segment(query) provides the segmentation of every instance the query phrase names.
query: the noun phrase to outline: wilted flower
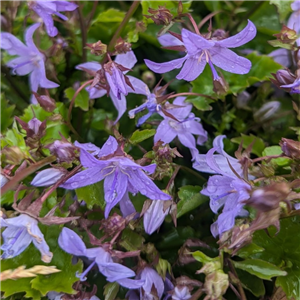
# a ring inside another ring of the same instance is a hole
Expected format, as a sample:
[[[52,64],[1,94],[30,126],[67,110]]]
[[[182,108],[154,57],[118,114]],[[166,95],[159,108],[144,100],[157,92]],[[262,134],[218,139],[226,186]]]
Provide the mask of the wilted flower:
[[[85,257],[92,261],[88,268],[79,276],[80,280],[86,280],[86,276],[91,269],[96,265],[97,265],[100,272],[106,277],[107,281],[112,282],[117,282],[121,285],[127,288],[131,289],[135,289],[140,288],[144,284],[144,280],[134,280],[128,278],[135,276],[135,273],[130,269],[118,263],[113,262],[113,260],[109,252],[107,252],[104,248],[100,247],[87,249],[83,241],[75,232],[68,228],[64,227],[59,237],[58,241],[59,245],[64,251],[68,253],[76,256]]]
[[[0,34],[1,40],[1,48],[6,50],[10,55],[16,55],[20,56],[11,60],[7,64],[8,67],[13,68],[13,73],[21,76],[26,75],[30,73],[30,87],[32,91],[37,92],[39,86],[43,88],[55,88],[59,86],[59,85],[51,81],[46,78],[45,65],[45,57],[38,49],[35,45],[33,41],[33,35],[35,31],[40,25],[40,23],[36,23],[29,27],[26,31],[24,37],[26,42],[26,46],[18,39],[13,35],[9,33],[3,32]],[[32,102],[37,103],[35,98],[33,95]]]
[[[300,143],[299,141],[295,141],[290,139],[282,138],[280,142],[280,145],[282,150],[285,155],[290,157],[294,159],[299,159],[300,157]]]
[[[91,53],[97,56],[105,54],[107,51],[107,45],[103,43],[100,40],[95,43],[91,44],[86,44],[87,46],[91,51]]]
[[[49,149],[51,154],[57,156],[58,161],[61,162],[71,162],[74,160],[75,156],[75,151],[76,149],[73,144],[72,144],[63,137],[62,136],[62,140],[57,140],[54,142],[46,146],[45,147]]]
[[[161,113],[164,119],[160,124],[157,129],[156,133],[154,137],[154,143],[156,143],[160,140],[165,143],[169,143],[177,136],[179,140],[182,144],[190,149],[192,155],[192,159],[195,159],[198,152],[196,146],[196,142],[193,134],[197,136],[197,144],[202,145],[207,139],[207,132],[205,131],[200,123],[200,119],[195,117],[194,113],[191,113],[192,105],[185,102],[186,97],[177,97],[174,101],[175,108],[171,108],[167,110],[168,115]],[[171,115],[176,119],[174,119],[168,116]]]
[[[173,16],[169,10],[164,6],[159,6],[158,9],[149,8],[148,11],[151,15],[144,15],[147,19],[151,19],[155,24],[160,25],[169,25],[173,18]]]
[[[99,72],[104,71],[104,76],[103,80],[107,83],[100,82],[99,86],[88,87],[87,90],[89,94],[90,99],[94,99],[102,97],[108,92],[112,101],[118,112],[118,116],[115,123],[119,120],[126,110],[126,100],[125,96],[129,93],[144,94],[144,91],[139,88],[140,84],[143,88],[145,85],[142,81],[134,77],[125,75],[128,71],[130,69],[134,66],[137,60],[132,50],[124,54],[120,54],[116,56],[115,60],[108,63],[105,68],[100,64],[96,62],[89,62],[81,64],[76,66],[76,69],[87,71],[95,76]],[[122,71],[117,66],[121,66],[125,69]]]
[[[106,155],[105,160],[99,160],[82,148],[80,154],[80,158],[81,164],[87,169],[78,173],[66,181],[61,187],[68,189],[75,189],[96,183],[104,179],[104,191],[106,204],[105,213],[105,217],[107,218],[112,208],[121,201],[128,201],[128,192],[135,194],[139,192],[151,199],[156,200],[169,200],[171,197],[159,190],[153,182],[145,173],[152,174],[155,170],[156,165],[154,164],[147,166],[141,166],[137,164],[129,158],[118,148],[116,140],[111,136],[104,145],[102,149]]]
[[[34,178],[31,183],[31,185],[39,187],[42,186],[49,186],[54,184],[61,178],[66,174],[66,170],[62,168],[59,169],[55,168],[48,168],[38,173]]]
[[[44,24],[45,24],[48,35],[52,37],[57,36],[58,32],[57,28],[54,26],[54,22],[52,18],[52,14],[54,14],[64,20],[68,20],[68,18],[59,12],[62,11],[73,11],[78,7],[76,4],[66,1],[54,1],[36,0],[38,1],[33,1],[29,2],[29,8],[35,11],[43,20]]]
[[[191,32],[185,29],[182,29],[182,44],[186,49],[187,54],[182,58],[176,59],[172,61],[163,63],[156,63],[146,59],[145,60],[146,65],[153,71],[157,73],[163,73],[171,71],[171,70],[181,68],[184,62],[183,68],[176,77],[178,79],[183,79],[187,81],[194,81],[203,71],[207,62],[212,70],[214,80],[220,79],[219,77],[213,65],[214,65],[226,71],[237,74],[244,74],[248,73],[251,67],[251,62],[247,59],[239,56],[227,48],[236,48],[248,42],[254,38],[256,34],[256,27],[252,22],[248,20],[248,25],[239,33],[234,36],[221,40],[215,39],[209,40],[197,34]],[[175,43],[169,46],[178,46],[178,42]]]
[[[33,242],[34,246],[40,251],[41,255],[41,260],[47,263],[51,262],[53,254],[50,251],[49,247],[46,242],[43,235],[38,226],[38,221],[24,214],[22,214],[17,217],[6,219],[0,218],[0,223],[1,227],[7,227],[2,233],[3,240],[4,242],[1,247],[1,250],[3,250],[2,258],[5,259],[12,258],[20,254]]]
[[[37,101],[44,110],[48,112],[52,112],[56,107],[56,104],[54,99],[47,95],[40,95],[34,92],[33,91],[34,97],[35,95]]]

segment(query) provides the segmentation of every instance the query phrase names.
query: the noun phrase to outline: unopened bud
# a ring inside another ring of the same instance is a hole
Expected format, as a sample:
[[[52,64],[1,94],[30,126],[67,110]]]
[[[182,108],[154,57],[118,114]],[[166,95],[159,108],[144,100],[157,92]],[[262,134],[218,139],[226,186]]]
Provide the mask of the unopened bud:
[[[278,101],[271,101],[269,102],[264,104],[260,109],[255,112],[253,116],[255,121],[260,122],[264,122],[272,118],[274,115],[279,109],[281,105],[282,104]]]
[[[163,6],[159,6],[158,9],[155,9],[149,8],[148,11],[151,15],[152,16],[146,15],[144,16],[148,19],[152,19],[155,24],[158,25],[166,25],[170,24],[173,18],[173,16],[170,11],[171,10],[165,9],[167,8]]]
[[[73,161],[75,157],[75,155],[76,147],[65,139],[63,140],[57,140],[53,143],[46,146],[50,151],[51,155],[53,155],[57,156],[58,161],[61,162],[66,162],[68,163]]]
[[[292,74],[289,70],[278,70],[276,74],[272,74],[275,78],[276,82],[274,82],[274,78],[272,81],[274,83],[279,87],[282,85],[285,85],[290,84],[294,82],[296,78],[296,76]]]
[[[67,171],[64,169],[49,168],[38,173],[34,178],[31,183],[31,185],[39,187],[40,186],[49,186],[55,184],[61,177],[65,175]]]
[[[119,37],[116,43],[115,48],[115,49],[118,55],[119,54],[126,53],[130,51],[131,49],[131,44],[125,41],[120,37]]]
[[[87,48],[91,50],[91,53],[97,56],[105,54],[107,51],[107,45],[101,42],[101,40],[97,41],[96,43],[86,44]]]
[[[224,78],[220,77],[217,79],[213,80],[213,91],[219,95],[226,95],[229,87],[227,82],[226,82]]]
[[[240,108],[246,108],[250,99],[251,99],[251,95],[246,91],[244,91],[240,93],[237,96],[237,107]]]
[[[103,228],[106,234],[112,236],[120,232],[125,228],[126,222],[125,218],[115,213],[113,215],[101,221],[101,228]]]
[[[275,47],[279,47],[288,49],[292,49],[294,46],[294,44],[297,39],[297,35],[296,31],[284,25],[283,26],[281,30],[278,34],[274,34],[273,36],[274,36],[278,39],[276,40],[269,41],[270,44]]]
[[[282,150],[285,155],[294,159],[300,159],[300,143],[299,141],[295,141],[290,139],[282,138],[280,142],[280,145]]]
[[[19,147],[15,146],[10,146],[12,147],[5,147],[2,151],[3,156],[4,154],[4,162],[14,165],[18,165],[25,159],[25,155]]]
[[[146,24],[142,21],[138,21],[140,22],[136,22],[136,30],[139,32],[144,32],[147,28]]]
[[[32,92],[36,98],[38,102],[43,109],[48,112],[52,112],[56,107],[56,105],[55,100],[50,97],[46,95],[40,95],[34,92]]]
[[[154,86],[156,79],[154,73],[150,71],[145,71],[146,72],[143,72],[142,76],[142,80],[150,87],[148,88],[152,88]]]

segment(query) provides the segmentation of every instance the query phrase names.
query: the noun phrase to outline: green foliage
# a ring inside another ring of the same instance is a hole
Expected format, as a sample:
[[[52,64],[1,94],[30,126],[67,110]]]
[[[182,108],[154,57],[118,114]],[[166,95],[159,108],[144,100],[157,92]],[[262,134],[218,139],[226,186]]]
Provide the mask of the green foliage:
[[[4,293],[4,297],[6,298],[16,293],[23,292],[26,298],[37,300],[41,299],[41,297],[46,295],[50,291],[68,293],[72,294],[74,291],[72,287],[74,282],[79,281],[75,274],[82,272],[82,263],[72,264],[72,256],[60,249],[57,242],[60,231],[59,226],[47,226],[39,225],[41,230],[43,233],[53,255],[52,263],[46,264],[41,261],[39,252],[32,244],[23,252],[15,258],[8,259],[1,261],[1,270],[15,269],[20,266],[24,265],[28,268],[38,265],[49,265],[54,266],[62,272],[48,275],[39,275],[34,278],[24,278],[13,280],[6,280],[1,283],[1,289]]]
[[[103,187],[103,182],[97,182],[97,183],[82,187],[75,190],[77,197],[78,201],[82,201],[83,200],[86,204],[88,208],[88,209],[92,209],[94,205],[100,206],[102,210],[105,208],[104,192]]]
[[[144,239],[142,236],[131,230],[127,228],[124,231],[123,229],[120,245],[123,247],[128,251],[135,251],[141,248],[142,244],[143,246]]]
[[[88,111],[89,107],[89,93],[84,89],[82,89],[78,94],[75,100],[75,102],[74,106],[77,107],[81,108],[84,111]],[[71,87],[65,90],[65,94],[67,98],[71,101],[76,91]]]
[[[132,135],[129,140],[132,144],[137,144],[155,135],[156,130],[154,129],[147,129],[140,131],[141,130],[136,130]]]
[[[11,125],[13,121],[13,117],[12,114],[15,108],[15,105],[9,105],[9,101],[4,98],[4,94],[2,92],[1,97],[1,131],[2,133]]]
[[[105,300],[112,300],[116,299],[116,297],[119,291],[120,286],[119,285],[117,282],[110,282],[105,285],[104,290]]]
[[[178,218],[189,212],[193,210],[208,200],[208,198],[203,195],[200,194],[201,188],[198,186],[184,186],[179,188],[178,196],[180,200],[177,204],[177,218]]]
[[[280,17],[280,21],[283,22],[284,22],[288,15],[292,12],[291,5],[293,2],[293,0],[284,1],[276,0],[271,0],[270,3],[270,4],[274,4],[277,8]]]
[[[237,137],[230,140],[234,143],[241,144],[242,142],[242,147],[245,149],[249,146],[251,145],[251,152],[258,156],[261,156],[263,151],[265,148],[264,141],[260,138],[253,136],[255,135],[250,134],[249,136],[242,134],[241,133],[241,137]]]
[[[265,148],[263,152],[262,153],[263,156],[272,156],[281,155],[283,152],[280,146],[271,146],[266,148]],[[291,159],[289,158],[274,158],[276,159],[272,159],[272,163],[274,163],[279,166],[287,166],[291,161]]]

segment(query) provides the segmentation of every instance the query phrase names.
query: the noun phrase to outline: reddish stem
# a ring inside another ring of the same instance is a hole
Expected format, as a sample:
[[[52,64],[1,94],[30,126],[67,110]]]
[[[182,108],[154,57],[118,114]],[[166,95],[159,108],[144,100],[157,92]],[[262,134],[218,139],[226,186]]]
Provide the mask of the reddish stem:
[[[187,16],[191,22],[194,28],[195,32],[199,35],[201,35],[197,25],[194,19],[191,14],[188,13]]]

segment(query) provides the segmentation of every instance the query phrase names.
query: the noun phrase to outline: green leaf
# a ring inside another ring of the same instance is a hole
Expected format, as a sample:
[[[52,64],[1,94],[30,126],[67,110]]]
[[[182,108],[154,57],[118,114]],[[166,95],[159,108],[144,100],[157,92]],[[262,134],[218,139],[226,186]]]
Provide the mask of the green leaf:
[[[137,130],[134,132],[129,140],[132,144],[137,144],[155,135],[156,130],[154,129],[147,129],[140,131],[141,130]]]
[[[200,193],[201,189],[201,187],[197,186],[184,186],[180,188],[179,189],[178,196],[180,200],[177,204],[177,218],[178,218],[199,206],[208,200],[208,198]]]
[[[116,299],[116,297],[119,291],[119,287],[120,287],[118,283],[116,282],[109,282],[111,283],[107,283],[104,287],[104,292],[105,300],[112,300]]]
[[[88,111],[89,107],[89,93],[84,89],[82,89],[77,96],[75,100],[75,107],[78,107],[85,111]],[[65,94],[67,98],[71,101],[76,91],[71,87],[70,87],[65,90]]]
[[[111,8],[103,12],[98,15],[96,20],[93,23],[97,22],[102,23],[110,23],[114,22],[116,23],[120,23],[122,22],[124,18],[126,13],[122,11],[118,10],[114,8]]]
[[[239,270],[241,269],[236,269],[237,275],[238,275],[238,279],[241,281],[243,288],[247,289],[248,290],[254,295],[257,297],[263,296],[265,293],[265,289],[264,285],[263,280],[245,271]]]
[[[9,105],[9,102],[4,98],[4,94],[1,94],[1,131],[2,133],[12,124],[13,120],[12,114],[14,110],[15,106],[16,105]]]
[[[253,136],[255,135],[250,134],[249,136],[242,134],[241,133],[241,137],[232,138],[231,141],[234,143],[240,144],[243,140],[243,144],[242,145],[244,149],[248,147],[251,143],[253,143],[252,147],[251,152],[258,156],[262,156],[262,153],[265,148],[264,141],[260,138]]]
[[[236,255],[243,258],[247,258],[254,254],[264,251],[264,248],[260,247],[257,245],[253,243],[252,243],[245,246],[238,251]]]
[[[291,218],[286,218],[281,220],[279,233],[277,233],[277,229],[273,227],[268,228],[268,234],[265,230],[261,230],[254,233],[253,240],[254,243],[265,249],[265,251],[253,255],[253,257],[265,260],[273,264],[282,267],[287,272],[287,276],[277,278],[275,283],[277,287],[281,287],[289,299],[300,299],[300,242],[299,244],[300,236],[300,217],[293,217]]]
[[[280,21],[283,22],[284,22],[287,17],[292,11],[291,7],[291,3],[293,3],[293,0],[287,0],[283,1],[279,0],[271,0],[270,3],[270,4],[274,4],[277,8],[280,17]]]
[[[212,110],[212,107],[208,104],[212,102],[212,100],[210,100],[204,97],[199,96],[197,97],[191,98],[186,101],[189,102],[193,104],[196,109],[203,111]]]
[[[287,275],[287,271],[282,271],[280,268],[275,265],[263,260],[259,259],[245,259],[247,260],[236,262],[238,261],[232,261],[235,267],[237,268],[245,271],[262,279],[267,280],[271,280],[272,277],[283,276]]]
[[[282,154],[283,152],[280,146],[271,146],[266,148],[265,148],[263,152],[262,153],[263,156],[274,156]],[[289,165],[289,164],[292,160],[289,158],[276,158],[271,161],[279,166],[285,166]]]
[[[103,186],[103,182],[97,182],[97,183],[83,187],[76,189],[75,190],[78,200],[79,201],[84,200],[87,205],[88,209],[92,209],[94,205],[96,205],[100,206],[102,210],[105,208],[105,204]]]
[[[1,195],[1,205],[7,204],[11,204],[14,203],[14,199],[15,191],[10,191],[6,192],[7,193]],[[26,191],[25,190],[21,190],[20,192],[19,190],[18,196],[18,200],[22,199]]]
[[[204,253],[200,251],[196,251],[191,253],[196,260],[204,264],[214,261],[218,261],[219,259],[219,257],[213,258],[211,258],[204,254]]]
[[[41,296],[45,296],[49,291],[53,291],[71,294],[74,292],[72,286],[78,279],[76,276],[76,272],[82,272],[82,263],[72,264],[72,255],[65,252],[58,246],[57,240],[61,230],[60,230],[59,226],[46,226],[39,224],[40,229],[41,229],[53,255],[51,263],[47,264],[41,261],[41,254],[32,244],[23,252],[19,255],[13,258],[1,261],[1,270],[15,269],[20,266],[24,265],[28,268],[38,265],[49,265],[54,266],[62,272],[48,275],[39,275],[34,278],[24,278],[13,280],[6,280],[1,283],[1,289],[4,293],[4,298],[20,292],[25,292],[25,297],[32,299],[41,299]]]
[[[122,236],[121,238],[120,245],[129,251],[133,251],[140,250],[144,242],[144,238],[140,235],[137,233],[133,231],[128,228],[125,228],[122,232]]]

